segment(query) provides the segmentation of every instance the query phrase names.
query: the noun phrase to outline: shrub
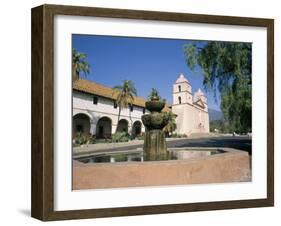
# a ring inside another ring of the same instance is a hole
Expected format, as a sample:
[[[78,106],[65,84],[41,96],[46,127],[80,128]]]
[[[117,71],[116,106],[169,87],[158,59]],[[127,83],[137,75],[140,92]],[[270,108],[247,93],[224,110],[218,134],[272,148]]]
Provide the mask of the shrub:
[[[80,132],[79,132],[77,133],[76,134],[76,135],[74,139],[74,144],[75,146],[79,146],[85,144],[94,144],[96,143],[96,139],[95,136],[91,136],[91,134],[87,135],[84,134]]]
[[[134,137],[135,140],[144,140],[145,134],[143,131],[142,133],[137,136]]]
[[[171,136],[173,138],[175,138],[179,135],[177,133],[173,133]]]
[[[185,138],[188,136],[185,134],[180,134],[174,133],[170,136],[173,138]]]
[[[112,142],[128,142],[129,140],[129,134],[126,132],[116,132],[116,133],[112,135]]]
[[[76,133],[75,140],[75,144],[78,145],[82,145],[86,143],[87,141],[87,137],[83,134],[81,132],[77,132],[79,133]]]
[[[88,143],[91,144],[95,144],[96,142],[96,137],[94,135],[92,136],[88,139]]]

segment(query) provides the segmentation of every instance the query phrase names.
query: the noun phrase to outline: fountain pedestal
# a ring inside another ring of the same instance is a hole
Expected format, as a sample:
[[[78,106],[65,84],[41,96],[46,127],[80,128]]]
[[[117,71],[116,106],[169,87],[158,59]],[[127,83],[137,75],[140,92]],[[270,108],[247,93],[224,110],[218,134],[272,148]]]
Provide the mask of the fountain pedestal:
[[[144,145],[145,159],[148,160],[163,160],[167,159],[167,148],[165,140],[165,135],[163,131],[155,129],[156,130],[150,130],[146,132],[144,141]]]
[[[152,113],[148,114],[142,116],[142,121],[146,128],[145,136],[144,141],[144,156],[145,160],[150,160],[148,161],[157,160],[164,160],[168,158],[167,145],[166,147],[165,135],[162,129],[167,125],[168,121],[168,117],[167,113],[160,111],[165,107],[165,102],[161,101],[158,97],[155,97],[145,103],[146,108]]]

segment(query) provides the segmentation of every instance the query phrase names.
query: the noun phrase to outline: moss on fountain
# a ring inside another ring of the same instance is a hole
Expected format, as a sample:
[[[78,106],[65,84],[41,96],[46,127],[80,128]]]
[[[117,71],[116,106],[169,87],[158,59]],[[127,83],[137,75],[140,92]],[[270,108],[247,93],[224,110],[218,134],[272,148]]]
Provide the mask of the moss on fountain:
[[[146,101],[145,104],[146,109],[147,109],[151,112],[161,112],[161,111],[165,106],[165,102],[160,100],[157,100],[153,99],[155,100]]]
[[[161,130],[166,126],[168,122],[168,117],[167,113],[160,111],[165,107],[165,102],[161,100],[158,95],[152,95],[149,101],[145,103],[146,108],[152,113],[148,114],[142,116],[142,121],[146,128],[144,143],[144,154],[146,160],[166,160],[168,155],[164,132]]]
[[[168,117],[167,113],[163,112],[153,112],[155,113],[144,115],[142,117],[142,121],[145,126],[148,130],[158,129],[161,130],[167,125],[168,121]]]

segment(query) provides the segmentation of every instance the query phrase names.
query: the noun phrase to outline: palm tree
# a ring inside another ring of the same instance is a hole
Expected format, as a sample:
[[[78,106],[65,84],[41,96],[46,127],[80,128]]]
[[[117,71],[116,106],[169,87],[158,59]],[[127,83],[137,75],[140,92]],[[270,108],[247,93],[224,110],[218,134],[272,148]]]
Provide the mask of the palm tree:
[[[86,61],[87,55],[83,53],[78,52],[74,47],[72,50],[72,76],[74,81],[80,78],[80,74],[82,71],[85,75],[89,74],[90,70],[90,66],[88,62]]]
[[[172,135],[173,131],[175,131],[177,127],[175,119],[176,119],[177,115],[175,114],[171,111],[170,111],[167,113],[168,117],[168,123],[163,129],[163,131],[167,134],[171,133]]]
[[[118,123],[120,119],[121,109],[123,108],[127,108],[128,106],[133,104],[134,96],[138,95],[137,94],[136,88],[134,86],[133,82],[130,80],[124,80],[122,84],[120,85],[118,85],[113,88],[114,92],[113,95],[117,95],[116,100],[116,102],[119,108],[118,119]],[[117,131],[117,126],[116,128],[116,133]]]
[[[154,98],[158,98],[160,101],[161,98],[157,89],[156,88],[152,88],[148,96],[148,99],[151,100]]]

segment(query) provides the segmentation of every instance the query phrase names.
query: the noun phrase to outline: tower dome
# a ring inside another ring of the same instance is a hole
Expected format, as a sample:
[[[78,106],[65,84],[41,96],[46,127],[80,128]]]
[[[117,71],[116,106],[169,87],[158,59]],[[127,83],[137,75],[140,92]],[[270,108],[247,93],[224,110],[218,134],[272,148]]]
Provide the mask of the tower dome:
[[[189,83],[189,82],[185,77],[183,73],[181,73],[177,79],[175,83],[177,84],[180,83],[186,83],[184,82]]]
[[[186,78],[182,72],[178,77],[173,85],[173,104],[185,104],[187,103],[192,104],[192,88],[189,82]]]
[[[201,100],[206,104],[207,103],[207,99],[205,95],[200,88],[194,93],[193,103],[194,102],[198,102],[196,101]]]
[[[200,87],[197,92],[199,96],[200,95],[204,95],[205,94],[201,91]]]

